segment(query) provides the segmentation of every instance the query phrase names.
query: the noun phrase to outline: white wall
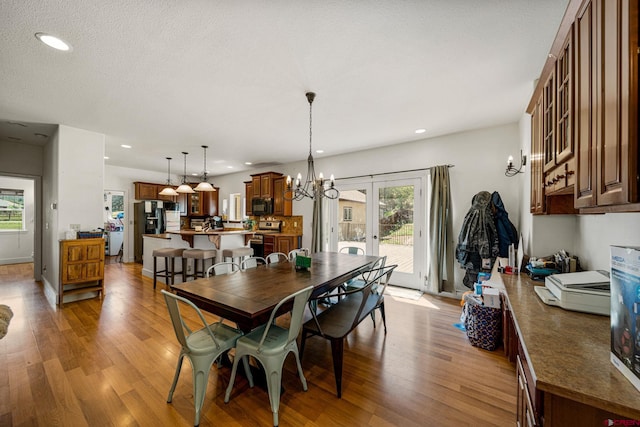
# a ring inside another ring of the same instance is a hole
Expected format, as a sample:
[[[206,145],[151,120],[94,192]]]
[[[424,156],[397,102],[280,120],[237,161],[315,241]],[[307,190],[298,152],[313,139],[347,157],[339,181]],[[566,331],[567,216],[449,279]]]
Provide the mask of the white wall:
[[[35,188],[34,181],[30,179],[0,176],[0,188],[10,189],[23,190],[25,206],[23,219],[26,230],[16,231],[0,231],[0,264],[8,264],[29,262],[33,261],[35,226]]]
[[[59,279],[59,240],[63,239],[72,224],[79,224],[81,230],[91,230],[103,227],[104,155],[104,135],[89,131],[60,125],[57,131],[45,148],[43,191],[44,221],[43,252],[43,278],[53,292],[57,294]]]
[[[315,158],[316,173],[322,171],[326,177],[333,173],[337,179],[369,174],[426,168],[449,163],[455,166],[450,169],[454,240],[451,244],[455,246],[464,217],[471,205],[472,196],[482,190],[499,192],[514,224],[518,226],[520,200],[520,183],[518,178],[508,178],[504,175],[507,157],[512,154],[515,158],[519,153],[520,138],[518,124],[514,123],[507,125],[494,127],[390,146],[335,157]],[[266,169],[215,177],[213,181],[220,189],[220,200],[228,198],[230,193],[244,192],[244,181],[248,180],[250,174],[266,171]],[[304,216],[303,246],[311,247],[311,221],[312,205],[309,200],[293,203],[293,214]],[[270,169],[275,171],[294,176],[299,172],[306,174],[306,161]],[[456,283],[461,283],[464,271],[456,264],[454,269]]]
[[[42,174],[44,151],[43,147],[34,145],[4,141],[0,141],[0,173],[24,175],[41,176]]]

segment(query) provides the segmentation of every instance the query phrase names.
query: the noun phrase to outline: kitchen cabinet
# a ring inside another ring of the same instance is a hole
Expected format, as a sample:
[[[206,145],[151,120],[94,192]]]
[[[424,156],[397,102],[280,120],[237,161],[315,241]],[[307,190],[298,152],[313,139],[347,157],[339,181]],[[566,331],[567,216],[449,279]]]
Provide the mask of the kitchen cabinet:
[[[284,193],[286,184],[286,177],[282,176],[273,180],[273,204],[274,210],[273,214],[281,216],[292,216],[292,201],[288,200],[284,197]]]
[[[265,257],[272,253],[277,252],[281,252],[287,254],[292,250],[300,247],[300,237],[293,235],[277,235],[279,234],[272,235],[266,234],[263,236],[264,252]]]
[[[281,173],[273,172],[266,172],[264,173],[251,175],[252,177],[252,191],[253,197],[260,198],[274,198],[273,180],[283,176]]]
[[[158,200],[158,196],[157,184],[141,182],[134,182],[135,194],[135,200]]]
[[[60,266],[58,300],[58,305],[62,306],[64,302],[64,295],[79,293],[98,292],[104,296],[104,276],[105,242],[104,238],[90,238],[86,239],[61,240],[59,245],[60,255]]]
[[[638,1],[571,0],[568,6],[537,87],[527,110],[532,116],[532,143],[531,148],[532,172],[531,212],[535,214],[622,212],[640,211],[638,167],[639,155],[638,144]],[[542,193],[539,192],[537,170],[535,164],[537,156],[541,156],[543,168]]]
[[[253,216],[252,209],[253,187],[253,181],[246,181],[245,183],[244,181],[245,187],[245,212],[247,216]]]
[[[530,166],[531,174],[531,197],[530,212],[533,214],[540,214],[545,213],[544,198],[544,177],[542,161],[542,154],[543,150],[542,145],[542,98],[539,98],[532,113],[531,144]]]
[[[187,194],[187,208],[189,216],[214,216],[218,214],[219,191],[216,187],[215,191],[209,192],[203,192],[197,191],[191,194]]]
[[[575,194],[575,206],[582,209],[617,206],[619,211],[638,210],[637,206],[619,206],[638,202],[638,2],[595,0],[584,2],[576,17],[577,35],[577,88],[579,113],[577,128],[577,163],[578,173]]]

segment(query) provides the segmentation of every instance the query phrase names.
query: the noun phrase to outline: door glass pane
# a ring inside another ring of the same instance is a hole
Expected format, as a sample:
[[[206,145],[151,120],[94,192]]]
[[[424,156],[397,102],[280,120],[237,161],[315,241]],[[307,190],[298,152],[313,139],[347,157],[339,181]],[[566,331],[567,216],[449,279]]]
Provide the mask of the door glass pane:
[[[379,240],[378,255],[387,257],[386,265],[397,264],[396,272],[413,273],[414,237],[414,186],[410,185],[379,188],[378,218]]]
[[[361,247],[366,253],[366,217],[367,193],[366,189],[359,189],[357,190],[341,190],[338,205],[338,250],[348,246],[354,246]]]

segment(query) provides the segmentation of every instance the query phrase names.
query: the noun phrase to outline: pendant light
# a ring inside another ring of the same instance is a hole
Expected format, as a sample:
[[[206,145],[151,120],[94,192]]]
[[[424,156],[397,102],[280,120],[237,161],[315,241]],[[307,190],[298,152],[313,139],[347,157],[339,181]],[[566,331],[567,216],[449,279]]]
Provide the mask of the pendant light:
[[[170,157],[166,157],[166,158],[168,162],[168,170],[167,187],[166,187],[158,194],[165,196],[175,196],[179,195],[176,191],[176,190],[171,187],[170,170],[170,162],[172,158]]]
[[[302,183],[302,176],[299,172],[293,185],[291,176],[287,176],[284,198],[288,200],[294,200],[299,201],[306,197],[312,199],[320,198],[335,199],[339,197],[339,192],[335,187],[335,182],[333,174],[327,181],[321,173],[316,177],[312,152],[312,104],[316,95],[313,91],[305,94],[309,104],[309,153],[307,161],[307,173],[306,180]]]
[[[195,191],[204,191],[208,192],[215,191],[214,187],[207,181],[206,157],[206,149],[209,147],[204,145],[202,147],[204,150],[204,165],[203,180],[196,186]]]
[[[195,193],[195,191],[186,181],[186,157],[188,153],[186,152],[181,152],[184,156],[184,173],[181,185],[176,189],[176,192],[179,193],[187,194],[191,194]]]

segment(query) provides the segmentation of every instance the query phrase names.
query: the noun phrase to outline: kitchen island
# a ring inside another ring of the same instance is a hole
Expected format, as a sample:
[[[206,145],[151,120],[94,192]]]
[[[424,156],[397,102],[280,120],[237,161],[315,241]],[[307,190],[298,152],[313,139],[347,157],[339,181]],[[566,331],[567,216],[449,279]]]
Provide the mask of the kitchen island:
[[[153,258],[152,254],[155,249],[165,248],[204,249],[213,249],[217,250],[216,262],[222,261],[222,250],[246,246],[248,246],[248,242],[255,232],[241,229],[223,230],[197,231],[189,229],[189,230],[172,231],[161,234],[147,234],[143,235],[143,262],[142,275],[149,277],[153,277]],[[181,259],[176,259],[176,271],[181,271],[182,265]],[[158,260],[159,270],[164,268],[163,260]],[[181,277],[176,276],[176,283],[181,283]],[[157,278],[160,282],[164,283],[164,278]]]

